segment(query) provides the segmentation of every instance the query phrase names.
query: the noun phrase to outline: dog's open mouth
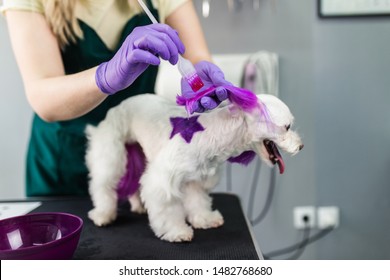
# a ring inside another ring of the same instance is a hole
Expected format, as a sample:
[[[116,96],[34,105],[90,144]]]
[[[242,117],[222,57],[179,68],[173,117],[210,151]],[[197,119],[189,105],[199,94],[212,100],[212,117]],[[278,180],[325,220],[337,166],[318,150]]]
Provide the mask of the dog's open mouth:
[[[266,149],[269,155],[269,159],[275,166],[276,162],[278,165],[280,174],[283,174],[285,167],[285,165],[282,157],[280,154],[278,149],[276,145],[273,141],[266,139],[263,142]]]

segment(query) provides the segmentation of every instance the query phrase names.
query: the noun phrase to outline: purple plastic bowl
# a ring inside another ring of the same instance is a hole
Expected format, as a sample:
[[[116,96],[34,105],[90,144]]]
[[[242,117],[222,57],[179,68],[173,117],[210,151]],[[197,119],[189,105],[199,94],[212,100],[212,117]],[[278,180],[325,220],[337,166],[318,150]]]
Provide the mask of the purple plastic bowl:
[[[49,212],[45,213],[37,213],[24,215],[0,220],[0,260],[32,260],[71,259],[77,247],[83,224],[83,219],[71,214],[56,212]]]

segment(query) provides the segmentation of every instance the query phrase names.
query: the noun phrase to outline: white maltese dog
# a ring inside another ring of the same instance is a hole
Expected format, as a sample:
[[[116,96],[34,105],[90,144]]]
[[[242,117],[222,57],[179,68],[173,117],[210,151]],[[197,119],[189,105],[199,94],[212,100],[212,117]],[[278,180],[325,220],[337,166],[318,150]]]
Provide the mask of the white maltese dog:
[[[140,185],[139,190],[129,197],[132,211],[142,212],[146,209],[151,227],[157,237],[172,242],[192,241],[194,228],[199,229],[215,228],[223,225],[224,220],[219,210],[212,210],[212,201],[208,193],[218,183],[221,164],[228,161],[248,164],[256,153],[269,165],[278,165],[282,174],[284,170],[284,163],[277,147],[290,154],[296,154],[303,146],[299,135],[291,129],[293,117],[288,108],[282,101],[271,95],[263,95],[255,96],[256,108],[251,110],[245,110],[234,104],[223,106],[206,113],[188,116],[185,109],[179,106],[173,101],[154,94],[143,94],[128,99],[109,111],[105,119],[96,127],[88,126],[86,132],[89,140],[86,161],[90,174],[90,184],[89,189],[94,207],[89,213],[89,218],[98,226],[104,226],[114,221],[117,215],[118,185],[127,170],[127,158],[126,145],[138,142],[145,156],[146,166],[139,181]]]

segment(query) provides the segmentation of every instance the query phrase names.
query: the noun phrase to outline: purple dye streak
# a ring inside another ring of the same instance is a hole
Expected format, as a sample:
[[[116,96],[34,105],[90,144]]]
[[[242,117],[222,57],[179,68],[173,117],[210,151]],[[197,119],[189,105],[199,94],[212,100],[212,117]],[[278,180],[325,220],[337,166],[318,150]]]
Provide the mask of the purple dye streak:
[[[253,93],[251,91],[230,85],[222,86],[224,88],[228,91],[228,99],[234,104],[241,108],[245,111],[250,112],[258,106],[258,101],[257,96]],[[204,97],[210,95],[215,91],[217,87],[212,86],[207,89],[200,92],[191,98],[186,98],[182,96],[178,95],[176,101],[178,105],[185,106],[187,111],[192,114],[192,105],[199,100]]]
[[[261,102],[254,93],[246,89],[241,88],[231,85],[226,85],[221,87],[223,87],[227,90],[228,94],[228,98],[230,102],[234,104],[238,107],[247,112],[251,112],[252,110],[257,109],[260,111],[260,116],[264,119],[268,127],[272,121],[268,113],[268,111],[264,103]],[[194,104],[195,104],[202,98],[206,96],[211,96],[215,91],[217,87],[216,86],[212,86],[200,92],[199,92],[194,96],[190,98],[186,98],[178,94],[176,98],[176,103],[181,106],[185,106],[186,110],[189,115],[193,113]]]
[[[252,92],[246,89],[241,88],[231,85],[232,86],[226,85],[228,86],[224,86],[227,90],[229,94],[228,95],[229,100],[234,104],[241,108],[246,112],[250,112],[257,107],[258,107],[258,99],[256,95]]]
[[[176,103],[181,106],[185,106],[186,110],[188,114],[192,114],[193,112],[194,104],[203,97],[208,95],[212,93],[215,89],[217,87],[212,86],[207,89],[197,93],[194,97],[188,99],[183,96],[179,95],[177,95],[176,99]]]
[[[118,184],[117,191],[118,198],[122,200],[126,199],[133,194],[138,190],[140,185],[139,182],[142,175],[145,169],[146,163],[146,159],[141,146],[137,143],[133,144],[126,144],[127,159],[126,172],[120,180]]]
[[[253,161],[256,155],[257,154],[253,151],[245,151],[239,155],[235,157],[230,157],[228,160],[228,162],[234,163],[238,163],[243,165],[246,166],[251,162]]]

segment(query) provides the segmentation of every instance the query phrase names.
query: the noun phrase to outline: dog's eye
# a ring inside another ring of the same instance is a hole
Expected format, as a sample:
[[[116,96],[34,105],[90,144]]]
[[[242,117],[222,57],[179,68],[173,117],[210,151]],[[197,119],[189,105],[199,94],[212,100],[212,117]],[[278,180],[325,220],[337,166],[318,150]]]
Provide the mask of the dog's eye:
[[[289,130],[291,125],[286,125],[285,127],[287,131]]]

